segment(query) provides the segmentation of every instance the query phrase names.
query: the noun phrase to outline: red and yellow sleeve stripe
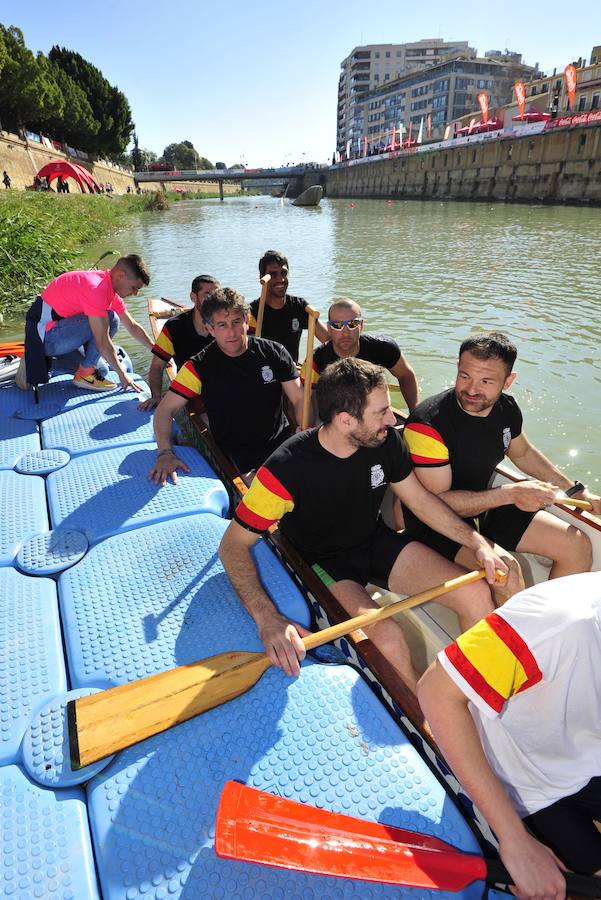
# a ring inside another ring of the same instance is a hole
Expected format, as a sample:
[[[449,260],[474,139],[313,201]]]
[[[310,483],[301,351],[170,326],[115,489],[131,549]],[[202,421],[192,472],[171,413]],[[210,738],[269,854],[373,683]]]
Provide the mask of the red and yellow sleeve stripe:
[[[180,396],[189,399],[200,395],[202,388],[202,383],[191,360],[189,360],[178,370],[176,378],[172,382],[169,389]]]
[[[249,320],[248,333],[253,336],[256,332],[256,328],[257,324],[256,318],[252,312],[251,312],[249,316]]]
[[[157,337],[156,341],[151,350],[152,353],[168,363],[174,355],[174,346],[166,324]]]
[[[320,373],[314,360],[312,367],[311,376],[311,383],[313,389],[315,387],[320,377]],[[300,377],[301,383],[303,386],[305,382],[306,370],[306,359],[301,366]]]
[[[258,532],[266,531],[275,523],[294,508],[294,500],[288,491],[281,483],[265,466],[259,468],[255,477],[249,489],[240,502],[235,513],[235,519],[244,527],[250,530]]]
[[[511,697],[535,685],[543,678],[535,658],[524,640],[507,621],[496,613],[492,613],[458,638],[456,642],[443,650],[446,658],[474,692],[497,714],[501,712],[506,701]]]
[[[411,422],[406,425],[403,432],[406,443],[409,449],[413,464],[417,466],[441,466],[449,463],[449,452],[439,432],[431,426],[416,422]]]

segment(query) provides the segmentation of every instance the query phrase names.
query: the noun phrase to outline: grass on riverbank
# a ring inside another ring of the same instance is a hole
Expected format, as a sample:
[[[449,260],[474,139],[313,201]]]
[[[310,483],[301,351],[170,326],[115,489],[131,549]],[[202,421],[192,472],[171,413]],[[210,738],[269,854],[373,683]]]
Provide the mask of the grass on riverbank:
[[[81,264],[83,250],[86,244],[114,231],[123,225],[124,216],[141,213],[155,207],[152,194],[112,197],[92,195],[62,195],[48,193],[5,191],[0,197],[0,320],[3,313],[16,310],[32,301],[37,293],[59,274]]]

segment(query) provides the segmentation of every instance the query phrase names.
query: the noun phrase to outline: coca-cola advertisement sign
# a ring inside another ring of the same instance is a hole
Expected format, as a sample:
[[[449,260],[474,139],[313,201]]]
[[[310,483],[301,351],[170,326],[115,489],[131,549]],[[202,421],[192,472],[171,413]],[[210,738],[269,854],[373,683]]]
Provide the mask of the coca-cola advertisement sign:
[[[564,116],[548,120],[545,124],[545,130],[561,127],[580,126],[586,125],[601,124],[601,109],[585,113],[580,113],[572,115]]]

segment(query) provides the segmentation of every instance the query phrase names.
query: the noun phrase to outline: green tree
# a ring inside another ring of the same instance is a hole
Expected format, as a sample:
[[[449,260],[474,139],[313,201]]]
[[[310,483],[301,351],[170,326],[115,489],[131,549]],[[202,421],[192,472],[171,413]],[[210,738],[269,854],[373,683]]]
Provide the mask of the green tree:
[[[100,125],[90,150],[97,155],[119,156],[125,151],[134,127],[128,102],[124,94],[110,84],[100,71],[76,52],[55,46],[49,52],[49,59],[61,68],[81,87],[85,94],[95,119]]]
[[[46,58],[41,54],[36,57],[25,45],[21,30],[13,26],[7,27],[0,24],[0,34],[4,48],[2,74],[0,81],[0,118],[4,126],[15,130],[23,126],[31,126],[35,123],[42,124],[61,113],[63,101],[59,88],[47,64]]]
[[[181,170],[215,168],[210,161],[199,155],[190,141],[186,140],[178,143],[173,143],[164,148],[160,161],[173,165],[176,169]]]

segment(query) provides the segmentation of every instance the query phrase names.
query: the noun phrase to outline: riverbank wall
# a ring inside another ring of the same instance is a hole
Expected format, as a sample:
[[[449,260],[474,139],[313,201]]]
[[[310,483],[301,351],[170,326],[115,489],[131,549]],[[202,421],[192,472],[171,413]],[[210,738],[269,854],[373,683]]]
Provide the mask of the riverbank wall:
[[[542,133],[510,134],[482,140],[448,141],[432,150],[426,146],[335,166],[327,170],[325,184],[327,196],[333,198],[438,199],[584,204],[601,206],[601,123],[579,127],[556,128]]]

